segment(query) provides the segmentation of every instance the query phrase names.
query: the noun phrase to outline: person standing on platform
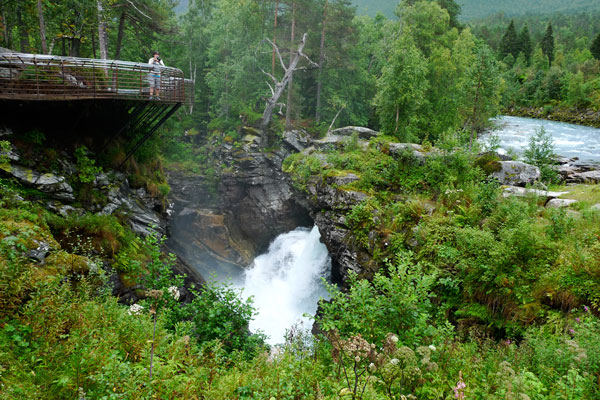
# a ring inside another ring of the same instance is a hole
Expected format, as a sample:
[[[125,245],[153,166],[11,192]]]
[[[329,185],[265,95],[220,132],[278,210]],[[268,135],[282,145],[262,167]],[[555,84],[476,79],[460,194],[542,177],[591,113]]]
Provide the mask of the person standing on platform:
[[[150,99],[154,99],[160,100],[160,88],[161,72],[160,67],[165,66],[162,60],[158,51],[153,51],[153,57],[149,59],[148,64],[152,65],[152,72],[149,74],[148,79],[150,86]]]

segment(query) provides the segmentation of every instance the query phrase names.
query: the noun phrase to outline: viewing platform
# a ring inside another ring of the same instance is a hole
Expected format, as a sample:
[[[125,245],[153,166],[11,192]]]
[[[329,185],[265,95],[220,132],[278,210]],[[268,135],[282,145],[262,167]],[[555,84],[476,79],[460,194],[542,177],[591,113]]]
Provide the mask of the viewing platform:
[[[37,129],[51,133],[51,138],[58,141],[84,137],[93,138],[91,146],[104,150],[108,144],[119,136],[123,136],[126,143],[136,142],[128,146],[126,160],[169,118],[182,106],[192,106],[194,98],[194,82],[185,78],[182,70],[160,66],[160,90],[159,97],[150,98],[150,87],[149,76],[154,70],[150,64],[125,61],[68,57],[12,52],[0,48],[0,73],[0,129],[4,123],[25,132]]]
[[[113,99],[135,100],[144,101],[149,99],[149,87],[148,76],[153,72],[150,64],[124,61],[80,58],[7,52],[9,53],[0,53],[0,99],[35,100],[57,101],[64,100]],[[170,67],[160,67],[161,72],[160,85],[160,100],[152,100],[166,104],[190,104],[193,100],[193,81],[185,79],[182,70]]]

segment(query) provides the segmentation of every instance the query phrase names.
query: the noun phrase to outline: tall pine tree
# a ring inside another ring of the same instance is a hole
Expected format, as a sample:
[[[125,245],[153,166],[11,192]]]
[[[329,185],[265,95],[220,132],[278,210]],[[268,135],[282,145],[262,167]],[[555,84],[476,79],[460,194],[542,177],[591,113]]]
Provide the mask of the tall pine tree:
[[[527,25],[524,25],[522,29],[519,34],[518,38],[519,50],[523,53],[528,64],[529,64],[533,50],[532,41],[531,43],[530,33]]]
[[[502,38],[500,45],[500,54],[503,59],[510,54],[516,59],[518,55],[519,51],[519,46],[517,34],[514,23],[512,19],[505,33]]]
[[[590,50],[592,54],[596,59],[600,60],[600,34],[598,34],[594,40],[590,48]]]
[[[554,58],[554,48],[555,46],[552,26],[550,22],[547,27],[546,31],[541,43],[541,47],[544,54],[548,59],[550,67]]]

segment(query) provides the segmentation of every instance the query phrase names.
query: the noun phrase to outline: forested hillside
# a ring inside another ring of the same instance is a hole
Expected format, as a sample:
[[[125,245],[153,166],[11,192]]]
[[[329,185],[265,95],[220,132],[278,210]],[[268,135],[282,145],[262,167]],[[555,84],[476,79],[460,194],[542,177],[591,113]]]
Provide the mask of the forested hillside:
[[[565,1],[555,0],[546,0],[542,1],[530,0],[460,0],[455,3],[460,5],[462,10],[461,17],[461,21],[469,21],[484,18],[496,14],[503,14],[508,17],[528,15],[550,14],[555,13],[568,14],[600,10],[600,4],[595,0],[569,0]],[[364,14],[375,16],[378,11],[388,17],[392,17],[399,2],[395,0],[353,0],[353,4],[357,6],[357,10],[359,14]]]

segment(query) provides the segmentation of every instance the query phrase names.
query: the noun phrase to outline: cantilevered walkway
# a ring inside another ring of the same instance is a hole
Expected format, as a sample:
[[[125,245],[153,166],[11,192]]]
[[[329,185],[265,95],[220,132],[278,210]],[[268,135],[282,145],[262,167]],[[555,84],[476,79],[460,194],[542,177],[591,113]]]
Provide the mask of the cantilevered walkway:
[[[151,64],[112,60],[91,59],[10,52],[0,52],[0,124],[15,117],[15,112],[28,129],[36,128],[35,120],[45,124],[58,123],[62,130],[74,131],[98,127],[103,133],[104,145],[124,132],[136,132],[137,142],[129,149],[128,159],[179,107],[193,103],[193,81],[184,78],[183,71],[170,67],[161,67],[160,99],[149,99],[148,75],[152,72]],[[31,121],[22,121],[24,117]]]

